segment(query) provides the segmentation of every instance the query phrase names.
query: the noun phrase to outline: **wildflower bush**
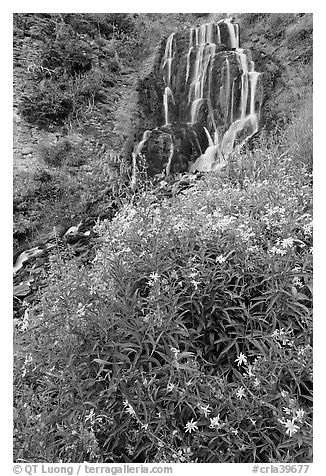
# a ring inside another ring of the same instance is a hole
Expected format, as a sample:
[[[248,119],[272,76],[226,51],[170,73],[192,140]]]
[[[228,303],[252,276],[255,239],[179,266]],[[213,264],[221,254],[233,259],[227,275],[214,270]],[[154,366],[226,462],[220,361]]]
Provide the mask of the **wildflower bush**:
[[[167,184],[148,187],[124,200],[115,219],[99,223],[95,230],[98,235],[98,250],[90,267],[59,253],[52,259],[49,285],[35,306],[27,309],[23,320],[16,330],[15,457],[18,461],[108,462],[307,462],[312,460],[312,229],[310,151],[301,153],[262,139],[255,149],[232,159],[223,173],[207,175],[170,199],[159,193]]]

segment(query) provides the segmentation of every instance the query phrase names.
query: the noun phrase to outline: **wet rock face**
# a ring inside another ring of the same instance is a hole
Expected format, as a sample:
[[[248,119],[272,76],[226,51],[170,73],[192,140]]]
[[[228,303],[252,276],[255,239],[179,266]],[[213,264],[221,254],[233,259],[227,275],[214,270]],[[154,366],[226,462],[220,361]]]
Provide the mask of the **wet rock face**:
[[[264,97],[263,90],[264,76],[255,70],[254,62],[250,50],[239,49],[239,26],[225,19],[216,24],[212,23],[174,33],[162,44],[152,73],[139,84],[140,124],[145,127],[133,149],[133,160],[135,168],[140,155],[146,159],[149,175],[154,175],[163,171],[167,174],[187,171],[190,164],[201,158],[204,164],[208,156],[212,165],[228,156],[236,146],[240,146],[259,129],[261,118],[261,109]],[[204,170],[211,169],[206,163]],[[209,154],[205,154],[209,147]]]
[[[197,124],[193,125],[189,125],[182,123],[176,123],[172,126],[166,125],[159,127],[152,131],[151,135],[144,144],[141,153],[145,158],[150,157],[150,160],[147,160],[147,172],[149,176],[153,176],[162,172],[162,170],[169,171],[170,174],[183,173],[188,171],[190,163],[195,161],[202,153],[203,144],[205,149],[208,147],[208,140],[203,129]]]

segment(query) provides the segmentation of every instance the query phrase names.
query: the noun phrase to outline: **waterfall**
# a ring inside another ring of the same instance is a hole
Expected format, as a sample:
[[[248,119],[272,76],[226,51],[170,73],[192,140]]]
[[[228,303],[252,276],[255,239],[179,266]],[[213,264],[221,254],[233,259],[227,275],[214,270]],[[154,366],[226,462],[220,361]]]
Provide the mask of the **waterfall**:
[[[239,148],[254,134],[258,131],[259,125],[259,115],[260,111],[255,111],[255,99],[257,86],[260,73],[255,71],[254,70],[254,62],[251,60],[249,55],[245,53],[243,49],[237,49],[236,52],[242,70],[241,81],[240,112],[239,118],[233,121],[233,115],[231,118],[231,123],[228,129],[225,133],[222,140],[221,149],[222,153],[226,157],[232,153],[237,136],[247,128],[246,136],[239,142],[238,147]],[[250,96],[249,111],[248,113],[248,100]],[[232,98],[234,94],[234,84],[233,86]]]
[[[173,47],[173,40],[176,33],[172,33],[167,39],[165,51],[163,61],[163,71],[164,73],[167,65],[167,74],[164,74],[163,77],[166,86],[164,92],[163,98],[163,102],[165,121],[165,125],[169,125],[169,97],[174,101],[173,95],[171,87],[171,77],[173,57],[174,56]]]
[[[217,43],[220,44],[221,42],[221,37],[219,25],[215,25],[217,26]]]
[[[166,86],[170,86],[171,82],[171,75],[173,56],[173,39],[176,33],[172,33],[168,38],[166,44],[165,52],[163,62],[163,70],[165,69],[166,65],[168,66],[167,71]]]
[[[207,23],[200,28],[199,43],[196,54],[195,66],[192,81],[189,88],[188,101],[190,105],[190,122],[194,123],[197,121],[199,110],[203,100],[209,98],[211,93],[210,83],[211,73],[211,67],[208,76],[207,74],[208,66],[211,64],[215,54],[216,46],[215,44],[208,42],[213,40],[213,28],[208,28]],[[206,85],[207,87],[207,91],[206,98],[204,92]],[[208,84],[206,83],[208,78]]]
[[[190,46],[189,50],[187,54],[187,59],[186,74],[186,78],[185,83],[187,83],[189,77],[190,67],[190,62],[191,54],[193,50],[193,46]]]
[[[172,141],[171,143],[170,150],[170,154],[166,168],[166,176],[169,176],[170,174],[171,165],[174,152],[174,145]]]
[[[228,123],[220,146],[216,143],[212,144],[210,138],[208,149],[198,158],[201,169],[207,169],[215,154],[221,154],[227,157],[232,151],[238,135],[245,130],[249,131],[239,145],[240,146],[259,129],[259,119],[255,107],[255,97],[259,74],[254,69],[254,63],[251,59],[249,52],[239,47],[239,26],[232,23],[229,18],[215,25],[216,31],[213,24],[205,24],[195,30],[196,44],[196,54],[192,80],[189,87],[188,98],[190,113],[190,124],[197,123],[202,104],[206,100],[208,107],[208,115],[213,128],[217,132],[217,127],[212,108],[212,99],[218,93],[211,88],[214,62],[217,56],[216,47],[221,41],[221,29],[223,24],[226,28],[228,36],[228,45],[233,51],[226,55],[221,72],[221,84],[218,94],[220,106]],[[236,89],[235,88],[237,77],[231,77],[231,55],[235,55],[238,63],[241,86],[238,110],[234,111]],[[194,32],[191,28],[190,43],[191,45],[187,54],[187,62],[186,83],[187,83],[191,66],[190,61],[194,48],[193,43]],[[204,126],[205,133],[208,137],[208,129]]]
[[[208,139],[208,142],[209,146],[214,146],[214,144],[212,139],[206,127],[204,127],[204,130]]]
[[[228,18],[224,20],[227,26],[229,35],[230,48],[235,49],[235,48],[239,48],[239,37],[238,30],[234,24],[230,22],[232,21]]]
[[[167,86],[165,89],[163,99],[164,109],[165,121],[165,125],[169,125],[170,124],[169,119],[169,96],[172,100],[174,104],[174,102],[173,95],[171,89]]]
[[[182,170],[187,166],[185,158],[194,163],[190,168],[203,171],[218,169],[223,161],[231,154],[235,147],[241,147],[259,128],[262,93],[260,73],[256,71],[249,50],[241,49],[239,42],[240,34],[238,25],[233,23],[231,17],[216,23],[207,23],[178,32],[173,33],[167,38],[161,64],[161,72],[163,80],[162,97],[164,123],[160,126],[166,135],[170,135],[171,145],[169,150],[166,145],[163,154],[156,154],[155,160],[164,162],[166,175],[170,174],[172,164],[179,163]],[[134,167],[136,171],[136,161],[144,142],[149,139],[150,131],[145,131],[143,138],[132,153]],[[157,136],[153,135],[150,140],[155,142]],[[178,166],[174,165],[173,170],[178,170]],[[157,165],[152,170],[159,170]],[[148,157],[150,167],[151,157]]]
[[[241,80],[241,108],[240,119],[244,119],[246,116],[248,98],[249,86],[249,73],[248,60],[245,54],[243,49],[236,49],[236,53],[240,63],[242,71]]]
[[[259,73],[257,72],[252,71],[250,74],[251,81],[250,83],[251,87],[250,92],[250,114],[253,115],[255,114],[255,96],[257,85],[258,80],[259,76]]]
[[[145,131],[140,142],[136,144],[132,153],[132,175],[131,184],[132,188],[134,188],[136,184],[137,172],[137,158],[140,154],[142,150],[145,143],[148,139],[152,133],[152,131],[150,130],[145,130]]]
[[[230,123],[234,122],[233,121],[233,117],[234,101],[234,93],[235,79],[233,79],[232,84],[231,92],[231,96],[230,113]]]

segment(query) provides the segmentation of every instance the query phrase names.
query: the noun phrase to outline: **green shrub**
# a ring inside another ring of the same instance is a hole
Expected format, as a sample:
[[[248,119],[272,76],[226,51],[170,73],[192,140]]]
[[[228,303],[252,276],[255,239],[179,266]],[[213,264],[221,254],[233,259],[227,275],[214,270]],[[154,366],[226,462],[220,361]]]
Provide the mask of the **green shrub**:
[[[107,13],[105,14],[63,14],[64,21],[68,24],[79,34],[87,34],[93,38],[99,35],[101,35],[110,40],[115,34],[119,37],[132,31],[134,26],[132,17],[130,14],[120,13]]]
[[[283,138],[284,143],[289,145],[291,155],[306,166],[309,173],[312,173],[313,161],[313,103],[311,93],[306,95],[301,107],[297,112],[297,113],[289,124],[284,133]]]
[[[22,37],[31,37],[40,40],[46,40],[50,36],[55,35],[56,27],[56,21],[57,15],[45,14],[23,13],[14,13],[13,18],[14,32]]]
[[[105,73],[99,69],[93,69],[89,74],[72,77],[66,75],[62,75],[57,79],[44,77],[41,83],[34,83],[33,87],[29,89],[21,97],[19,110],[28,122],[33,123],[46,130],[52,130],[58,127],[73,121],[81,122],[87,113],[91,112],[96,102],[105,102],[107,97],[103,89],[103,85],[105,81]],[[36,69],[42,74],[42,70]]]
[[[302,14],[302,18],[299,22],[289,26],[286,30],[285,35],[286,40],[287,44],[290,48],[298,48],[298,44],[303,41],[307,40],[308,38],[312,38],[313,28],[313,19],[312,14],[306,13],[308,14]],[[312,55],[312,50],[310,52]]]
[[[51,80],[44,80],[42,87],[42,89],[38,88],[22,95],[20,103],[20,111],[27,121],[35,124],[43,128],[50,129],[54,126],[63,125],[73,110],[73,101],[70,95],[64,91],[61,91]]]
[[[68,154],[72,150],[72,145],[70,141],[66,139],[62,139],[55,144],[49,144],[45,143],[40,146],[40,158],[46,163],[52,166],[58,167],[62,166]]]
[[[284,13],[270,13],[267,18],[268,26],[268,32],[266,31],[268,37],[276,38],[281,39],[279,38],[284,38],[285,34],[286,27],[295,19],[295,14],[289,13],[290,14]]]
[[[74,167],[78,167],[86,163],[88,150],[84,147],[81,138],[68,137],[59,140],[55,143],[50,143],[45,142],[41,144],[39,153],[40,159],[50,166],[59,167],[64,165]]]
[[[96,227],[100,245],[92,265],[85,267],[60,255],[52,262],[50,286],[44,293],[40,305],[31,310],[23,331],[17,330],[20,347],[16,360],[17,457],[28,461],[99,462],[311,462],[312,332],[311,309],[312,227],[310,177],[303,162],[288,152],[282,155],[282,147],[262,142],[256,150],[241,156],[242,167],[237,178],[229,177],[230,169],[220,176],[210,174],[173,199],[157,199],[157,190],[145,191],[124,205],[112,222],[103,222]],[[28,441],[23,450],[18,450],[21,437]]]
[[[52,70],[59,68],[65,73],[71,76],[83,74],[91,70],[92,66],[93,52],[89,42],[79,38],[70,38],[65,35],[62,37],[49,43],[45,43],[43,52],[42,53],[42,66]]]
[[[243,26],[245,26],[256,25],[254,24],[260,21],[264,18],[266,14],[262,13],[245,13],[241,14],[241,22]]]

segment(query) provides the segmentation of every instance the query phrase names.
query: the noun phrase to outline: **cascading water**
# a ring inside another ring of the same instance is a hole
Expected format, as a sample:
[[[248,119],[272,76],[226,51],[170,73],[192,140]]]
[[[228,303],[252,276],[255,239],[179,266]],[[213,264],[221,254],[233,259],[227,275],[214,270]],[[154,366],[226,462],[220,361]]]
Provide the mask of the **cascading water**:
[[[169,176],[170,174],[171,165],[174,152],[174,146],[172,141],[171,143],[170,150],[170,154],[166,168],[166,176]]]
[[[133,164],[132,171],[132,177],[131,184],[132,188],[134,188],[136,184],[137,164],[137,158],[141,152],[143,147],[145,143],[153,131],[147,130],[143,133],[142,140],[137,144],[136,144],[132,153],[132,166]]]
[[[195,28],[171,34],[167,39],[162,57],[161,70],[163,83],[162,100],[164,124],[157,128],[170,137],[156,154],[157,160],[161,160],[167,175],[174,171],[187,171],[187,161],[193,170],[205,171],[217,169],[236,147],[241,147],[259,128],[262,93],[261,73],[255,71],[253,62],[249,51],[239,48],[239,27],[228,18],[215,23],[208,23]],[[132,155],[135,166],[137,157],[146,141],[145,157],[148,157],[149,171],[156,150],[153,142],[157,140],[157,134],[151,136],[147,130]]]
[[[240,147],[254,134],[258,131],[259,125],[259,115],[260,111],[255,111],[255,98],[257,85],[260,73],[254,71],[254,64],[249,55],[244,53],[244,50],[238,49],[236,52],[243,72],[241,76],[241,97],[240,116],[237,120],[232,121],[228,129],[225,133],[223,137],[221,150],[222,149],[226,157],[233,151],[235,140],[238,134],[245,130],[247,131],[245,136],[238,147]],[[248,109],[248,100],[250,100],[249,105],[249,112]]]
[[[163,97],[164,111],[165,121],[165,125],[169,125],[169,97],[174,102],[173,94],[171,88],[171,76],[173,57],[173,40],[176,33],[172,33],[168,38],[166,44],[165,52],[163,62],[163,70],[166,74],[164,76],[165,88]]]
[[[228,31],[229,37],[229,44],[230,48],[239,48],[239,28],[237,24],[233,24],[229,18],[228,18],[223,21],[226,23]]]

